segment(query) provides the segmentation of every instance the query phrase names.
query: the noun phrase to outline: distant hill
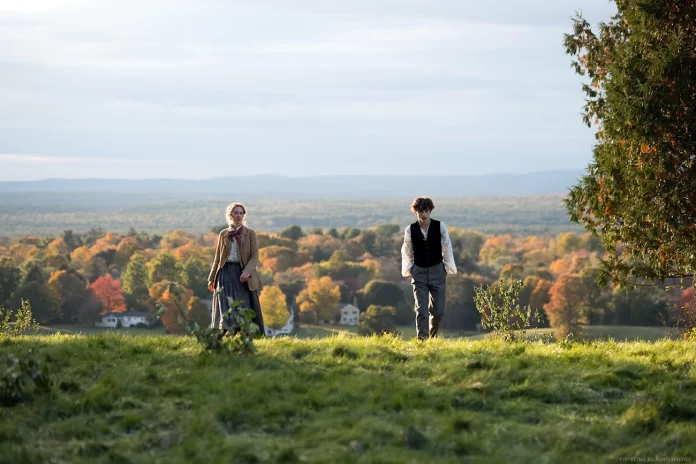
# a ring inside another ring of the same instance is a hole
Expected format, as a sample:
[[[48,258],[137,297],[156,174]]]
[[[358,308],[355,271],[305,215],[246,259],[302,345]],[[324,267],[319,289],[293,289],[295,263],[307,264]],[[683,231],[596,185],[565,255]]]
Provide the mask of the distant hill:
[[[0,192],[8,193],[29,192],[107,192],[130,193],[204,193],[208,194],[244,192],[244,197],[284,198],[291,197],[338,198],[376,197],[383,198],[410,197],[420,195],[429,195],[435,197],[452,197],[530,195],[566,193],[582,174],[580,170],[563,170],[517,174],[498,174],[474,176],[431,176],[426,174],[410,176],[351,176],[289,177],[270,175],[196,180],[176,179],[148,179],[138,180],[116,179],[50,179],[35,181],[12,181],[0,182]]]

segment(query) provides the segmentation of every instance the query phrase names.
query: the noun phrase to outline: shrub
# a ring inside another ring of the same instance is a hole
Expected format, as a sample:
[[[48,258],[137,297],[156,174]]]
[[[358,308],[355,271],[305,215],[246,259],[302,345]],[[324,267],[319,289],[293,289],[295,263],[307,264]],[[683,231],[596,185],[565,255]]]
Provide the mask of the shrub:
[[[0,334],[4,334],[12,336],[29,335],[36,334],[40,327],[33,317],[30,302],[27,300],[21,300],[21,305],[14,315],[14,323],[11,322],[12,318],[12,312],[0,305]]]
[[[477,309],[482,315],[482,327],[486,329],[492,328],[495,335],[507,341],[512,341],[516,339],[515,330],[521,330],[523,335],[530,326],[532,321],[542,321],[538,309],[532,309],[529,305],[520,308],[519,299],[519,292],[524,282],[504,276],[495,286],[489,285],[476,287],[474,299]]]

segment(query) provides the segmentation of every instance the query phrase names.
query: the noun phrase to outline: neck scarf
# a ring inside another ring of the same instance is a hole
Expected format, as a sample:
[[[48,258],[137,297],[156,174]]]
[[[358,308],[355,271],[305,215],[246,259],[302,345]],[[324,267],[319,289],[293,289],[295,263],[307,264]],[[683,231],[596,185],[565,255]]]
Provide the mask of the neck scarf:
[[[228,230],[228,236],[232,243],[233,242],[237,239],[237,245],[240,246],[241,244],[241,235],[243,230],[243,226],[241,226],[237,229],[235,231],[232,225]]]

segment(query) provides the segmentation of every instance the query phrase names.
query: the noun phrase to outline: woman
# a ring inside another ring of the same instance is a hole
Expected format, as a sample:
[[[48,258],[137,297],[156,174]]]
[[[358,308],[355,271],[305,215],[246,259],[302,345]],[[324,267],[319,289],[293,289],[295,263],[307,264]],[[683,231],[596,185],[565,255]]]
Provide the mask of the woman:
[[[258,250],[257,239],[255,231],[245,226],[244,220],[246,213],[246,209],[242,203],[231,203],[226,210],[226,217],[229,227],[221,231],[217,241],[214,262],[208,280],[208,287],[211,292],[218,290],[214,295],[211,328],[231,329],[234,324],[228,317],[224,321],[222,316],[229,308],[228,296],[235,300],[241,300],[245,307],[255,311],[255,316],[253,320],[259,327],[259,335],[263,336],[265,332],[259,297],[259,292],[262,286],[260,278],[256,270],[258,259]]]

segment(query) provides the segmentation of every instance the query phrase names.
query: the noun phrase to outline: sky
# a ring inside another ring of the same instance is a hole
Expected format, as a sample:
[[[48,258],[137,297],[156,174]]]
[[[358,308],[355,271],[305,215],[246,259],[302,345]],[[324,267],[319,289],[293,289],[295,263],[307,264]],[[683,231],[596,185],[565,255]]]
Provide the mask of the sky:
[[[0,181],[52,178],[199,178],[274,174],[300,176],[392,174],[473,175],[585,168],[590,161],[595,132],[582,123],[582,78],[573,72],[563,46],[563,34],[571,31],[573,14],[579,10],[594,26],[615,14],[615,4],[605,0],[0,0]]]

